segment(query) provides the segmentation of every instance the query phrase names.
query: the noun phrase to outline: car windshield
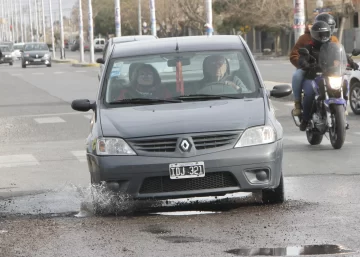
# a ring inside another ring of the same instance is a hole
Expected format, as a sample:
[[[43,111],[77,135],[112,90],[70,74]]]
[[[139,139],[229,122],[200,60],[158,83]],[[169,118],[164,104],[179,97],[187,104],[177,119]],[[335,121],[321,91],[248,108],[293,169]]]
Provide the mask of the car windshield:
[[[197,97],[220,96],[227,96],[231,98],[251,98],[259,96],[259,81],[248,55],[245,50],[233,50],[231,51],[219,51],[179,53],[141,56],[122,58],[110,60],[109,66],[105,76],[103,91],[103,98],[106,103],[111,103],[140,98],[153,99],[182,99],[187,96]]]
[[[49,50],[47,45],[45,44],[27,44],[26,46],[25,44],[24,50],[27,51],[37,51],[41,50],[39,51]]]
[[[0,46],[1,51],[4,52],[10,52],[10,48],[7,46]]]
[[[13,49],[16,50],[24,49],[22,48],[25,46],[22,45],[14,45]]]

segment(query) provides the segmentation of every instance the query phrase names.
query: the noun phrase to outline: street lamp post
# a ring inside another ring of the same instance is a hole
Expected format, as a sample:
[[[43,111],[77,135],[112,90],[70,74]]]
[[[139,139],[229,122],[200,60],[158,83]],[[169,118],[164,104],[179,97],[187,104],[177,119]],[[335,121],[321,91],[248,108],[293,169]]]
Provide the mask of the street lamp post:
[[[65,58],[64,47],[65,49],[64,44],[64,34],[63,21],[62,4],[62,0],[59,0],[59,9],[60,15],[59,13],[60,18],[59,16],[60,22],[60,47],[61,57],[59,58],[63,59]]]
[[[32,13],[31,4],[32,0],[29,0],[29,16],[30,26],[30,30],[31,42],[35,41],[34,40],[33,35],[34,37],[33,32],[33,26],[32,17]]]
[[[53,16],[52,15],[52,0],[49,0],[49,6],[50,20],[51,30],[52,46],[53,58],[56,58],[55,44],[54,33]]]
[[[141,12],[142,14],[141,5],[141,0],[138,0],[138,27],[139,35],[142,35],[142,28],[141,24],[142,20],[142,16],[141,18],[142,15]]]
[[[120,37],[121,35],[121,17],[120,4],[120,0],[115,0],[115,31],[116,37]]]
[[[83,22],[82,5],[82,0],[79,0],[79,34],[80,54],[80,62],[83,63],[84,61],[84,45],[83,28]]]
[[[155,0],[150,0],[150,5],[151,27],[152,35],[155,36],[157,35],[156,30],[156,22],[155,5]]]
[[[43,35],[43,39],[46,44],[46,32],[45,17],[44,2],[44,0],[40,0],[43,2],[41,2],[42,12],[42,19]]]
[[[88,7],[89,5],[88,14],[88,21],[90,45],[90,63],[94,63],[94,40],[93,23],[93,16],[92,5],[92,1],[90,0],[88,0]]]
[[[304,34],[305,30],[305,9],[304,0],[294,0],[294,25],[295,43],[301,35]]]

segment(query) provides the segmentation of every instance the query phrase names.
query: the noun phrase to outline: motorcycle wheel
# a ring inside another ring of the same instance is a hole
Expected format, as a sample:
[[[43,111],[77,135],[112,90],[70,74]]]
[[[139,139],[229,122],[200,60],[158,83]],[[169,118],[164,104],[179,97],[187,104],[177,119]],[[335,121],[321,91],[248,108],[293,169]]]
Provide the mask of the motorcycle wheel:
[[[350,95],[350,106],[354,114],[359,115],[360,115],[360,83],[358,82],[356,83],[354,83],[351,87],[349,95]]]
[[[333,125],[329,130],[331,145],[332,145],[334,149],[340,149],[343,145],[345,140],[346,132],[345,111],[345,110],[344,106],[340,105],[334,105],[333,108],[333,112],[331,116],[332,116]]]
[[[323,139],[323,135],[319,133],[317,133],[313,131],[306,131],[307,141],[308,139],[309,144],[313,145],[317,145],[321,144],[321,143]]]

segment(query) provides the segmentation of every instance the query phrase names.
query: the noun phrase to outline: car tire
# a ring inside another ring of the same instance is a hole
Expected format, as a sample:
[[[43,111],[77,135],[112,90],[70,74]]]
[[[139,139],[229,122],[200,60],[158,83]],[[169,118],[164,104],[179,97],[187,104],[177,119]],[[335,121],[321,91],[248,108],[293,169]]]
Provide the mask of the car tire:
[[[354,114],[359,115],[360,115],[360,108],[356,108],[358,107],[354,105],[358,104],[357,103],[357,99],[354,99],[354,92],[358,93],[359,91],[360,93],[360,82],[357,82],[352,85],[351,84],[349,95],[350,96],[349,98],[350,106]],[[358,97],[360,97],[359,95]]]
[[[262,202],[265,204],[276,204],[283,203],[285,200],[284,184],[283,179],[283,174],[281,174],[279,186],[273,189],[263,189],[262,192]]]
[[[14,64],[12,62],[8,64],[11,66]]]
[[[51,62],[50,64],[45,65],[48,67],[52,67],[52,66]]]
[[[22,68],[26,68],[26,64],[22,64]]]

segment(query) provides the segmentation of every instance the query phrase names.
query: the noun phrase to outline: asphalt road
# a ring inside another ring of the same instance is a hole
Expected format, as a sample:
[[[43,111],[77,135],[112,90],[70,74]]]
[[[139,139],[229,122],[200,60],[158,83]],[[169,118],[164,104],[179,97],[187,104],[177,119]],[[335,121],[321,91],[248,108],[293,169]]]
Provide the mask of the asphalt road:
[[[75,68],[65,64],[53,64],[53,68],[39,67],[29,67],[22,70],[17,62],[13,67],[0,65],[0,143],[0,256],[87,256],[249,256],[254,254],[238,249],[253,249],[252,252],[259,252],[258,248],[266,248],[262,252],[275,252],[291,256],[301,254],[297,246],[308,245],[340,245],[355,252],[352,256],[359,256],[360,242],[359,212],[360,208],[360,170],[359,166],[360,148],[360,118],[350,112],[348,118],[351,128],[347,134],[345,146],[340,150],[333,150],[327,138],[320,146],[309,146],[304,135],[294,126],[290,113],[293,103],[285,101],[273,101],[277,117],[282,124],[285,132],[284,149],[284,170],[287,201],[284,205],[261,206],[257,199],[246,194],[231,195],[226,198],[205,198],[190,200],[185,199],[158,203],[157,207],[149,207],[150,203],[132,203],[125,199],[117,204],[120,216],[93,217],[89,203],[89,178],[84,153],[85,139],[89,131],[90,113],[79,113],[72,110],[69,103],[76,98],[94,99],[98,90],[97,68]],[[290,83],[293,67],[284,60],[258,61],[258,65],[267,84]],[[326,248],[312,247],[308,252],[320,254]],[[335,250],[340,248],[328,246],[327,250]]]

